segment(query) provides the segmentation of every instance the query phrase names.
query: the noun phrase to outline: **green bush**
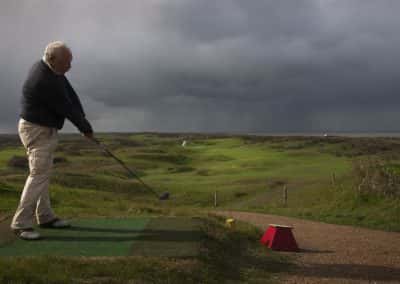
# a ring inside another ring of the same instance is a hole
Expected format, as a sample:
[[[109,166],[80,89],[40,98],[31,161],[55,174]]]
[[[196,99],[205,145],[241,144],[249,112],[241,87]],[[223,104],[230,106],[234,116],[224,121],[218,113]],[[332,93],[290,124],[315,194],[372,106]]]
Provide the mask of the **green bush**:
[[[390,162],[381,158],[369,157],[365,158],[355,159],[353,162],[353,172],[356,179],[356,184],[358,193],[360,196],[371,195],[375,195],[387,197],[400,197],[400,175],[398,175],[394,169],[390,167]]]
[[[19,156],[13,155],[9,161],[8,160],[8,165],[9,167],[25,169],[28,168],[28,164],[29,165],[27,157],[23,156]]]

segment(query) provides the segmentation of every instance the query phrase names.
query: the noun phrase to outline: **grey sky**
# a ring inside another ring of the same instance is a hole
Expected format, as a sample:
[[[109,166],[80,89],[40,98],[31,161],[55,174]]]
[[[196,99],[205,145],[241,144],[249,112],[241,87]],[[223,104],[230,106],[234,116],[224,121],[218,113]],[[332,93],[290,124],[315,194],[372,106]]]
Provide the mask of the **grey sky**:
[[[400,26],[400,0],[250,0],[162,0],[100,1],[12,0],[0,2],[0,100],[0,132],[15,132],[22,84],[32,63],[40,58],[46,44],[53,40],[65,40],[74,53],[73,67],[67,75],[81,98],[89,118],[97,131],[345,131],[399,131],[400,114],[397,110],[400,100],[400,34],[398,30]],[[65,130],[74,130],[68,123]]]

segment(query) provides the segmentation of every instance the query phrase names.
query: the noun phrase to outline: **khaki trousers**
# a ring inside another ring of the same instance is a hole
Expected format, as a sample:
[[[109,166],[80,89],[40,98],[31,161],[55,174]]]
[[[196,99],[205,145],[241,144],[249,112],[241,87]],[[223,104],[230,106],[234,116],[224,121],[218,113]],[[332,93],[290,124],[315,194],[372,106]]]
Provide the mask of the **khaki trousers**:
[[[48,188],[49,186],[49,180],[53,164],[53,152],[55,151],[58,141],[57,129],[38,125],[27,121],[21,118],[18,125],[19,136],[25,148],[26,148],[29,161],[29,167],[30,173],[26,181],[20,200],[18,207],[12,221],[11,228],[16,229],[33,228],[35,212],[37,224],[47,223],[56,217],[51,208]]]

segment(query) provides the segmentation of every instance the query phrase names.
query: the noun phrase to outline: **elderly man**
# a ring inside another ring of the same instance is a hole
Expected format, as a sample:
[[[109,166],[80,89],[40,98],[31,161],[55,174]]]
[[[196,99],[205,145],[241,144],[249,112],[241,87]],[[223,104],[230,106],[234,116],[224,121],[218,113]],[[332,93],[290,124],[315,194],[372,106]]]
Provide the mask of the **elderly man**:
[[[58,141],[57,131],[62,128],[66,118],[72,122],[86,138],[93,139],[93,130],[86,118],[80,100],[64,74],[71,68],[72,54],[69,48],[62,42],[57,41],[51,43],[46,47],[43,58],[33,65],[23,86],[22,107],[18,128],[20,138],[27,151],[30,173],[26,181],[19,204],[11,224],[11,228],[21,239],[32,240],[40,238],[40,234],[33,229],[34,216],[36,212],[36,220],[39,226],[49,228],[63,228],[71,226],[67,221],[57,218],[51,207],[48,190],[50,173],[53,163],[53,155]]]

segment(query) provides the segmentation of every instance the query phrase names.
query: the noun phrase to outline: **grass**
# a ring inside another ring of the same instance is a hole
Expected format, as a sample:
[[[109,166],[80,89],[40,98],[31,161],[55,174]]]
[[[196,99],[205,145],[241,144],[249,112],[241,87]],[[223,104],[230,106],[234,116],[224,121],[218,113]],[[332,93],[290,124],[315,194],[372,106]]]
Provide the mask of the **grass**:
[[[350,224],[396,231],[400,230],[396,220],[399,216],[399,207],[395,201],[387,198],[371,197],[368,202],[353,193],[355,186],[351,171],[352,159],[366,154],[387,155],[390,150],[396,152],[400,143],[393,139],[365,139],[361,141],[351,138],[341,138],[273,137],[269,138],[209,136],[172,134],[168,135],[146,133],[134,135],[124,134],[100,135],[100,139],[111,148],[114,153],[139,173],[142,179],[160,192],[167,191],[172,192],[172,200],[159,208],[159,204],[148,195],[141,185],[133,179],[129,179],[123,169],[111,159],[78,136],[68,135],[61,137],[60,147],[55,156],[67,158],[67,162],[56,165],[51,187],[55,207],[63,214],[98,214],[107,215],[136,213],[135,208],[149,208],[150,212],[171,212],[171,209],[190,210],[194,207],[208,209],[213,205],[214,191],[218,192],[219,205],[223,208],[274,213],[344,224]],[[0,212],[13,212],[26,176],[26,170],[7,168],[7,160],[14,155],[20,155],[24,151],[19,145],[11,146],[9,142],[6,147],[0,151],[0,174],[3,178],[0,186],[2,197],[0,201]],[[288,205],[284,206],[282,198],[283,184],[288,188]],[[334,187],[331,180],[334,172],[337,183]],[[189,141],[186,147],[180,146],[183,139]],[[392,161],[393,168],[400,161]],[[336,155],[337,151],[342,151],[342,155]],[[94,201],[88,205],[86,200]],[[98,208],[101,203],[102,211]]]
[[[187,260],[183,260],[148,258],[144,259],[140,257],[119,258],[113,259],[93,259],[57,257],[40,257],[34,260],[23,258],[13,259],[8,261],[0,260],[1,265],[0,270],[0,281],[3,283],[30,283],[34,284],[39,283],[125,283],[132,280],[138,283],[198,283],[199,278],[195,261]]]
[[[359,196],[356,190],[357,185],[352,168],[353,159],[361,157],[391,157],[391,166],[395,171],[400,163],[400,139],[372,138],[265,137],[188,134],[168,134],[144,133],[139,134],[99,134],[99,139],[130,167],[136,170],[145,182],[160,192],[169,191],[172,199],[161,203],[151,195],[135,180],[129,178],[124,170],[110,158],[78,135],[61,135],[56,156],[67,158],[66,162],[56,164],[50,188],[54,210],[61,216],[73,217],[194,216],[203,216],[211,224],[208,230],[220,235],[207,239],[204,248],[208,247],[207,254],[195,259],[181,260],[150,258],[143,262],[138,258],[115,260],[96,260],[55,258],[31,260],[24,259],[12,260],[13,267],[19,271],[4,271],[0,261],[0,274],[9,277],[15,274],[32,276],[38,263],[46,263],[56,271],[65,265],[66,270],[80,279],[85,275],[104,282],[111,283],[133,278],[138,281],[157,283],[157,279],[171,279],[171,283],[181,283],[218,282],[232,274],[232,282],[244,283],[253,269],[262,276],[253,278],[249,283],[263,283],[261,279],[272,279],[283,270],[278,260],[274,269],[265,275],[258,271],[270,261],[275,262],[275,256],[268,258],[251,257],[248,262],[253,264],[253,268],[246,268],[246,263],[241,263],[244,268],[238,272],[229,265],[238,263],[239,254],[225,255],[229,242],[240,243],[246,240],[255,243],[260,234],[242,226],[243,232],[230,232],[223,228],[222,221],[205,215],[207,211],[213,210],[214,194],[217,190],[219,208],[270,213],[341,224],[347,224],[391,231],[400,231],[400,203],[398,199],[379,196]],[[27,175],[27,170],[8,167],[7,162],[11,157],[24,155],[24,151],[15,137],[8,136],[1,139],[0,154],[0,214],[12,214],[16,207]],[[116,271],[96,276],[96,271],[105,262]],[[282,195],[285,184],[288,192],[288,202],[284,204]],[[132,273],[124,270],[126,265],[135,266]],[[75,264],[90,262],[92,266],[84,267]],[[156,273],[151,266],[156,264],[161,267]],[[177,279],[189,279],[188,282],[173,282]],[[67,281],[63,272],[59,283]],[[247,246],[237,253],[242,254],[248,250]],[[146,275],[151,272],[155,278],[148,279]],[[188,141],[186,147],[181,146],[183,139]],[[333,172],[335,176],[335,184],[331,183]],[[43,282],[49,275],[38,279]],[[204,273],[209,278],[201,278]],[[179,264],[185,269],[179,270]],[[219,258],[224,256],[225,262]]]

